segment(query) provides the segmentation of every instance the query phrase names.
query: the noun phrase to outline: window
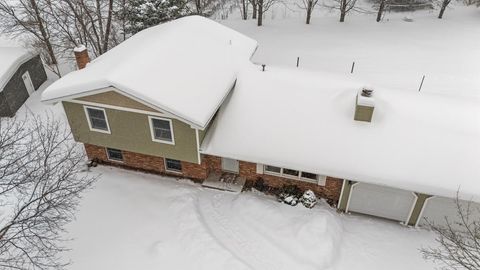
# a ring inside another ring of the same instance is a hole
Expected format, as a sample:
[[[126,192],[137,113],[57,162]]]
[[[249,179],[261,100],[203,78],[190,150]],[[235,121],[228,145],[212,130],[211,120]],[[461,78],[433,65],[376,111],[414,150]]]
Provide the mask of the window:
[[[182,172],[182,168],[181,161],[177,160],[171,159],[166,158],[165,161],[165,166],[167,171],[180,172]]]
[[[123,154],[121,150],[109,148],[106,148],[107,154],[107,156],[109,160],[118,161],[123,161]]]
[[[283,170],[283,174],[287,174],[286,175],[298,177],[299,175],[299,171],[295,170],[289,169],[284,168]]]
[[[269,165],[264,165],[264,170],[265,174],[276,175],[282,176],[283,177],[295,179],[308,182],[316,183],[319,185],[325,185],[326,179],[326,177],[312,173],[296,170],[285,168],[277,167]]]
[[[170,119],[166,119],[154,117],[149,116],[150,126],[151,130],[152,138],[153,141],[171,144],[174,144],[174,138],[173,133],[172,122]]]
[[[318,177],[317,174],[310,173],[306,172],[302,172],[301,175],[302,178],[312,179],[313,180],[317,180]]]
[[[267,165],[264,167],[265,171],[273,173],[281,174],[281,169],[282,168],[273,166]]]
[[[84,106],[90,130],[106,133],[110,133],[110,131],[106,115],[105,110],[101,108],[90,107]]]

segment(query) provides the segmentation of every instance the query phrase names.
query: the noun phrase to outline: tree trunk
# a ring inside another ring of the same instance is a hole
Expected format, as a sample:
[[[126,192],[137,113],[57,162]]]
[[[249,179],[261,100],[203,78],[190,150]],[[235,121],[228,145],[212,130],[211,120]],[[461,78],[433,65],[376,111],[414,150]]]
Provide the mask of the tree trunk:
[[[440,19],[442,19],[446,8],[448,4],[449,3],[445,0],[442,3],[442,4],[438,17]]]
[[[347,3],[345,2],[348,0],[341,0],[340,7],[340,22],[344,22],[345,21],[346,11],[346,7]]]
[[[196,11],[197,15],[201,15],[201,0],[195,0]]]
[[[376,21],[379,22],[381,21],[382,17],[385,7],[385,0],[382,0],[380,3],[379,9],[377,15]]]
[[[106,26],[104,39],[103,50],[105,53],[108,49],[109,37],[110,36],[112,19],[113,13],[113,1],[115,0],[109,0],[109,6],[107,18],[107,22]]]
[[[52,63],[56,67],[58,74],[56,74],[60,77],[61,77],[60,70],[59,72],[58,62],[55,55],[52,44],[51,44],[50,40],[43,23],[43,19],[41,18],[39,10],[37,5],[36,0],[30,0],[31,5],[34,10],[36,19],[38,24],[39,30],[41,33],[43,41],[45,44],[47,48],[48,53],[51,59]]]
[[[242,18],[243,20],[247,20],[248,16],[247,15],[248,10],[247,9],[248,5],[247,4],[247,0],[241,0],[242,6]]]
[[[258,9],[257,16],[258,14],[257,24],[258,26],[262,26],[263,24],[263,4],[264,0],[258,0]]]
[[[252,19],[257,19],[257,3],[256,1],[252,1],[252,8],[253,10]]]
[[[313,5],[312,1],[314,0],[309,0],[307,5],[307,9],[306,24],[310,24],[312,9],[313,11]]]

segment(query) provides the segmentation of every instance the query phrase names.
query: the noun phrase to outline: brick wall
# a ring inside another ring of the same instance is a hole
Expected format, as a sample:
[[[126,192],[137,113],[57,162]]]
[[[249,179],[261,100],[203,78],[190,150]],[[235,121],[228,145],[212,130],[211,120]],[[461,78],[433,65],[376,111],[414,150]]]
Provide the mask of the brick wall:
[[[147,172],[178,177],[183,177],[191,179],[197,182],[203,180],[207,177],[207,170],[206,163],[198,164],[181,161],[182,165],[182,173],[170,172],[165,169],[164,157],[162,157],[147,155],[126,151],[122,151],[124,160],[123,162],[112,161],[108,159],[105,147],[88,144],[84,144],[87,155],[90,160],[96,159],[99,163]]]
[[[88,144],[84,144],[89,159],[98,159],[101,163],[133,169],[154,173],[165,175],[178,176],[189,178],[198,181],[204,180],[212,172],[220,173],[222,171],[221,164],[221,158],[216,156],[202,155],[202,160],[201,164],[196,164],[182,161],[182,173],[172,173],[165,170],[164,158],[160,157],[145,155],[127,151],[123,151],[124,162],[123,163],[108,160],[106,153],[106,148]],[[309,189],[315,192],[317,196],[327,199],[331,204],[337,204],[340,196],[343,180],[331,177],[327,177],[325,186],[321,186],[316,184],[282,177],[264,174],[257,174],[255,163],[239,161],[239,175],[247,179],[246,187],[250,187],[254,185],[255,181],[262,179],[266,185],[274,189],[278,189],[285,185],[296,185],[303,191]]]
[[[246,178],[247,180],[246,186],[252,187],[256,180],[262,179],[266,185],[274,189],[278,189],[285,185],[297,185],[303,192],[309,189],[315,192],[317,196],[327,199],[333,204],[337,204],[340,196],[343,180],[331,177],[327,177],[325,186],[321,186],[317,184],[282,177],[265,174],[257,174],[256,169],[256,164],[251,162],[239,161],[239,175]],[[221,158],[213,156],[204,156],[204,160],[206,160],[211,171],[220,172],[221,170]]]

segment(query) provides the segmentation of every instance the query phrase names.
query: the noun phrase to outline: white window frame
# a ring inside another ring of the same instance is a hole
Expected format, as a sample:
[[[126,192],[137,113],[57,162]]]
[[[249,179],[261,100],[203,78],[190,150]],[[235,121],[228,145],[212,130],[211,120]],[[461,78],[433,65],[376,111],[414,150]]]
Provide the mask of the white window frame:
[[[277,176],[290,179],[298,180],[311,183],[317,184],[321,186],[325,186],[326,182],[326,176],[317,174],[316,173],[317,177],[316,179],[306,178],[301,176],[303,171],[299,170],[299,175],[296,177],[292,175],[286,174],[283,173],[284,168],[282,167],[275,166],[271,165],[264,165],[263,169],[264,173],[268,175]],[[280,168],[280,173],[272,172],[267,170],[266,167],[269,166]],[[292,169],[290,170],[294,170],[296,169]],[[306,172],[309,173],[311,172]]]
[[[107,159],[110,161],[122,163],[124,163],[124,157],[123,152],[122,150],[108,147],[105,147],[106,155],[107,155]],[[122,156],[122,160],[113,159],[110,157],[108,149],[115,150],[117,150],[121,152]]]
[[[105,109],[100,107],[88,106],[84,105],[83,107],[84,107],[85,116],[86,116],[90,131],[93,131],[102,133],[111,134],[111,132],[110,128],[107,114]],[[108,130],[104,130],[93,128],[91,123],[90,118],[88,111],[89,107],[91,109],[99,110],[103,111]]]
[[[171,119],[160,117],[152,116],[148,116],[149,125],[151,134],[152,141],[166,144],[175,145],[175,139],[173,127],[173,122]],[[161,120],[169,122],[172,141],[160,140],[155,138],[155,136],[153,126],[153,119]]]
[[[167,166],[167,159],[174,160],[176,159],[167,158],[164,158],[164,163],[165,171],[170,173],[183,174],[183,165],[180,160],[176,160],[180,162],[182,169],[181,171],[169,169]]]

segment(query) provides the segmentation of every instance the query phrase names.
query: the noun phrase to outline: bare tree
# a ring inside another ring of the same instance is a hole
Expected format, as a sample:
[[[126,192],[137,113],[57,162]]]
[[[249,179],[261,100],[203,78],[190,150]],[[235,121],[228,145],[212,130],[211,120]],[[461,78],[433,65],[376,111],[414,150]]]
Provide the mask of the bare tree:
[[[335,5],[332,6],[328,5],[323,5],[325,6],[334,9],[338,9],[340,12],[340,22],[344,22],[345,20],[345,18],[349,12],[355,9],[355,6],[357,2],[357,0],[334,0]]]
[[[259,0],[249,0],[250,4],[251,2],[252,8],[252,19],[257,19],[257,13],[258,5],[257,1]]]
[[[480,269],[480,212],[477,206],[471,202],[460,201],[457,193],[456,204],[457,215],[454,220],[444,217],[445,225],[435,224],[434,222],[427,220],[428,226],[431,230],[435,232],[437,236],[436,240],[439,245],[438,247],[423,248],[421,251],[425,259],[433,260],[442,264],[441,269],[456,270],[461,269],[476,270]]]
[[[60,252],[67,250],[62,244],[67,240],[62,237],[65,224],[72,220],[74,213],[82,192],[91,186],[95,178],[82,171],[85,160],[83,152],[77,144],[73,143],[70,133],[63,123],[51,117],[41,118],[32,115],[24,118],[14,118],[0,121],[0,199],[1,205],[0,220],[0,269],[62,269],[69,263],[60,259]]]
[[[314,9],[318,3],[318,0],[302,0],[302,5],[297,4],[298,7],[305,10],[306,12],[306,24],[310,24],[311,19],[311,15]]]
[[[0,0],[0,24],[2,27],[3,32],[18,36],[18,35],[27,33],[34,38],[33,44],[36,44],[44,49],[47,53],[42,55],[45,63],[60,77],[61,75],[58,67],[58,63],[56,55],[54,51],[52,37],[52,29],[48,27],[49,15],[41,12],[37,0],[19,0],[14,2],[5,0]]]
[[[16,36],[29,37],[31,46],[45,53],[41,54],[44,61],[56,74],[60,76],[59,63],[58,59],[70,57],[72,48],[80,44],[86,45],[93,56],[99,56],[116,45],[123,39],[117,37],[114,20],[115,8],[120,8],[120,4],[115,4],[114,0],[17,0],[13,1],[7,0],[0,0],[0,31]]]
[[[380,22],[383,16],[385,10],[388,3],[388,0],[380,0],[379,7],[377,14],[376,22]]]
[[[440,11],[438,17],[440,19],[442,19],[444,14],[445,10],[449,4],[450,4],[451,0],[442,0],[440,8]]]
[[[264,14],[278,1],[276,0],[256,0],[257,2],[257,24],[258,26],[262,26],[263,24],[263,20]]]
[[[241,16],[243,20],[247,20],[248,18],[248,2],[249,4],[248,0],[239,0]]]

